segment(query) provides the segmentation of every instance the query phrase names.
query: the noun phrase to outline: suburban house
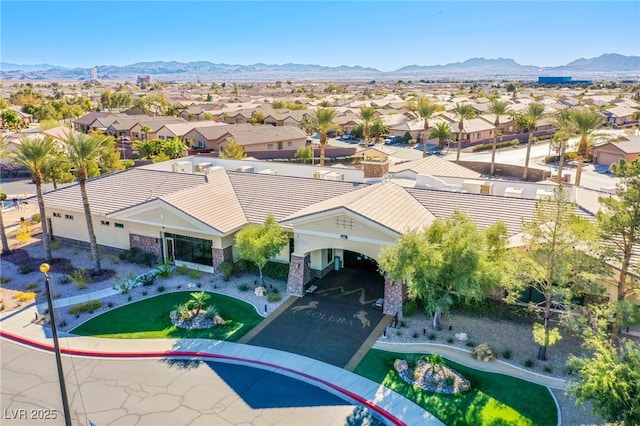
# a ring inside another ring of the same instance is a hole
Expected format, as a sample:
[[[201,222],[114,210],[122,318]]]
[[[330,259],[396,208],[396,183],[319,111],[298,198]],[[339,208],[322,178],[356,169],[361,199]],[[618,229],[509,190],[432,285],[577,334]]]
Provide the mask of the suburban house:
[[[628,162],[632,162],[636,159],[640,158],[640,136],[636,135],[635,136],[631,136],[626,140],[615,142],[608,142],[598,146],[594,146],[592,150],[595,164],[609,166],[620,161],[622,159]]]
[[[92,130],[96,130],[97,129],[94,124],[98,119],[106,117],[117,117],[117,114],[104,112],[89,112],[83,116],[76,119],[72,121],[73,127],[75,130],[83,133],[87,133]],[[106,130],[107,125],[103,128]]]
[[[296,127],[288,126],[276,127],[269,125],[253,125],[247,123],[234,125],[197,127],[185,134],[184,139],[188,145],[202,149],[209,149],[218,152],[227,142],[233,138],[243,147],[246,153],[261,151],[288,150],[295,150],[305,146],[307,136],[304,131]]]
[[[625,106],[618,106],[609,108],[602,111],[602,113],[605,117],[608,124],[620,126],[639,121],[636,119],[634,119],[634,114],[638,113],[640,110],[633,108]]]
[[[456,210],[463,210],[483,229],[500,220],[506,222],[511,243],[518,244],[523,218],[531,217],[535,208],[535,198],[522,198],[440,189],[416,182],[412,185],[401,184],[393,179],[362,180],[362,171],[327,168],[324,172],[313,166],[278,164],[280,172],[274,173],[274,164],[220,159],[195,156],[91,178],[87,183],[97,241],[105,250],[138,248],[154,254],[161,260],[211,272],[222,262],[239,260],[234,245],[235,233],[248,223],[260,224],[270,213],[289,234],[289,243],[273,261],[289,263],[288,294],[302,296],[311,279],[365,261],[376,261],[383,247],[393,245],[405,231],[427,226],[437,218],[446,218]],[[88,239],[79,187],[74,185],[45,193],[46,216],[51,218],[51,231],[54,238],[86,243]],[[406,288],[386,280],[383,284],[385,298],[384,313],[402,316],[401,308],[406,295]],[[445,175],[462,170],[457,164],[438,172],[438,162],[449,163],[436,157],[416,161],[403,169],[398,166],[393,173],[418,173],[431,171]],[[328,176],[341,174],[344,179],[333,179]],[[473,171],[468,177],[476,177]]]

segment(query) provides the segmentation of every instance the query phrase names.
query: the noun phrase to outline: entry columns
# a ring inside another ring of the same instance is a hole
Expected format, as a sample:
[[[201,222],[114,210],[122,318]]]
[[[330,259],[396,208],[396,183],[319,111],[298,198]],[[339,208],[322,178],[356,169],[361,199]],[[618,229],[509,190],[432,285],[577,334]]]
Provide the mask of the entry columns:
[[[304,295],[304,285],[311,280],[310,265],[310,253],[301,254],[293,253],[290,260],[290,266],[287,284],[287,294],[293,295],[301,297]]]
[[[395,316],[397,314],[399,320],[403,319],[403,304],[407,296],[407,291],[406,284],[402,283],[396,283],[385,274],[384,298],[383,313],[386,314]]]

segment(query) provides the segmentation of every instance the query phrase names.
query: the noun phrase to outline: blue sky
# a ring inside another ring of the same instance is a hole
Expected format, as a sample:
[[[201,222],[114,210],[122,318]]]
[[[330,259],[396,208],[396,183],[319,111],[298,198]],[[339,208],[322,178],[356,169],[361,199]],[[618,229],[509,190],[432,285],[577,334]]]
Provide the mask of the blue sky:
[[[279,1],[275,2],[255,1],[140,2],[106,1],[39,2],[1,0],[0,5],[1,42],[0,61],[27,65],[45,63],[69,67],[88,67],[103,65],[125,65],[143,61],[170,60],[185,62],[202,60],[216,63],[243,64],[266,63],[271,64],[294,63],[327,65],[359,65],[389,71],[408,65],[432,65],[463,61],[472,57],[498,58],[508,57],[523,65],[559,66],[581,57],[591,58],[607,52],[640,56],[640,3],[636,0],[615,2],[581,1],[556,2],[486,1],[439,2],[431,1],[388,2],[384,1]]]

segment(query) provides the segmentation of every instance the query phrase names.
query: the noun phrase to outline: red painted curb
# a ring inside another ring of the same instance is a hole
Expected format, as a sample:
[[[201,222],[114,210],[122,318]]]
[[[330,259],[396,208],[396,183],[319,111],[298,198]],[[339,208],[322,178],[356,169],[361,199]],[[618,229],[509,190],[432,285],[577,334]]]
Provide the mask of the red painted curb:
[[[61,353],[69,355],[98,357],[103,358],[146,358],[169,357],[193,357],[240,362],[248,364],[258,365],[288,372],[328,387],[356,401],[362,405],[374,411],[394,425],[401,426],[408,426],[404,422],[374,403],[348,390],[314,376],[288,368],[265,362],[236,357],[199,352],[185,351],[132,352],[110,352],[88,351],[61,348]],[[0,336],[13,341],[29,346],[48,351],[53,351],[53,346],[34,341],[12,333],[0,330]]]

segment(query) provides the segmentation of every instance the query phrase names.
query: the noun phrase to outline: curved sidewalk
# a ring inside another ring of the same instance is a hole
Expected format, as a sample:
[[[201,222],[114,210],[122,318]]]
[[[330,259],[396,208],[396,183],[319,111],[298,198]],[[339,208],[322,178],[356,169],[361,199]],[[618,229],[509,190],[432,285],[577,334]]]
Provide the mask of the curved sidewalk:
[[[255,367],[291,377],[318,387],[344,399],[366,407],[390,424],[399,425],[443,425],[440,421],[422,408],[398,394],[375,382],[342,369],[313,359],[294,354],[266,348],[228,342],[197,339],[148,339],[136,341],[136,350],[130,350],[132,340],[122,339],[104,339],[81,336],[65,333],[60,335],[60,347],[64,354],[78,356],[118,358],[159,358],[174,357],[211,360]],[[53,347],[51,339],[50,329],[34,323],[36,308],[32,305],[19,311],[3,316],[0,322],[0,337],[40,349],[50,351]]]
[[[392,352],[409,353],[413,352],[420,353],[432,353],[440,355],[448,359],[463,365],[469,367],[482,371],[507,375],[551,388],[564,390],[566,387],[566,381],[562,379],[547,376],[528,371],[500,360],[490,362],[486,362],[475,359],[471,356],[471,351],[450,346],[432,343],[389,343],[377,341],[373,348]]]

